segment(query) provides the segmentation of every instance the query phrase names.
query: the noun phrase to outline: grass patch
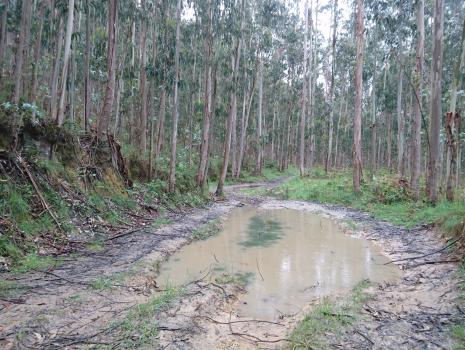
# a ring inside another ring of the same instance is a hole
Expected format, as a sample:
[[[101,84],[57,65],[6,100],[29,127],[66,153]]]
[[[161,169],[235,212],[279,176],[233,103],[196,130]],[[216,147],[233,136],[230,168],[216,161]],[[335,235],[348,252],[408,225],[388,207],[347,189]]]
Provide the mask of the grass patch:
[[[360,194],[354,194],[352,188],[352,177],[350,173],[345,171],[331,173],[325,176],[315,169],[316,177],[312,173],[310,177],[300,178],[295,178],[269,191],[268,193],[282,198],[343,205],[371,213],[377,219],[384,220],[396,225],[400,225],[410,228],[422,224],[437,223],[447,232],[457,231],[457,225],[461,225],[463,231],[465,212],[465,202],[460,198],[454,202],[443,200],[434,206],[424,198],[418,201],[413,200],[407,185],[401,183],[392,176],[384,175],[379,176],[369,183],[364,183]]]
[[[156,318],[157,313],[166,310],[175,299],[180,297],[183,293],[183,289],[175,288],[168,288],[167,290],[160,294],[151,298],[148,302],[135,306],[126,316],[123,320],[113,324],[112,327],[119,331],[122,341],[120,345],[124,348],[134,349],[153,344],[158,333],[158,330]]]
[[[161,227],[165,225],[171,224],[173,221],[169,218],[164,216],[160,216],[153,220],[151,226],[156,229]]]
[[[256,275],[252,272],[238,272],[233,274],[223,273],[215,278],[215,282],[219,284],[234,284],[242,286],[244,286],[248,285],[255,276]]]
[[[46,270],[53,266],[56,267],[60,263],[59,260],[53,258],[48,256],[40,256],[32,253],[26,255],[18,261],[16,265],[13,269],[13,272],[19,273],[23,273],[35,270]]]
[[[221,223],[217,220],[213,220],[203,225],[197,229],[193,232],[192,237],[195,240],[205,240],[219,233],[221,229]]]
[[[91,282],[90,287],[95,290],[107,290],[111,289],[117,284],[123,282],[127,275],[127,273],[115,273],[115,274],[98,278]]]
[[[239,244],[247,248],[256,247],[266,247],[271,245],[278,240],[282,238],[282,225],[278,221],[270,219],[265,219],[259,216],[255,216],[250,219],[247,230],[247,234],[248,236],[246,240],[240,242]]]
[[[364,290],[369,286],[369,282],[366,279],[357,285],[346,299],[337,301],[327,298],[323,299],[322,303],[315,307],[297,326],[290,335],[291,345],[291,349],[326,349],[329,347],[327,341],[327,334],[336,334],[346,327],[351,325],[361,317],[362,304],[371,298]]]

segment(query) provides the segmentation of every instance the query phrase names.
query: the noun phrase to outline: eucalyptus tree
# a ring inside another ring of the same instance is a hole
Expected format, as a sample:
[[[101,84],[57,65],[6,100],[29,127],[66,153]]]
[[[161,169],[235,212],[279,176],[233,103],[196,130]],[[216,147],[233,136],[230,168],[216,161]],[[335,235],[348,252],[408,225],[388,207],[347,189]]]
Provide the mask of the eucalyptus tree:
[[[361,125],[362,103],[362,74],[363,64],[364,42],[364,7],[363,0],[356,0],[356,62],[355,75],[355,111],[354,120],[353,143],[353,182],[354,192],[359,193],[362,174],[362,159],[361,136]]]
[[[442,95],[442,73],[443,51],[443,34],[444,12],[444,7],[443,0],[434,0],[433,35],[433,48],[431,74],[431,111],[429,131],[430,136],[429,145],[430,145],[429,156],[427,191],[430,202],[436,203],[438,200],[440,161],[439,157],[440,147],[440,135],[442,111],[441,101]]]

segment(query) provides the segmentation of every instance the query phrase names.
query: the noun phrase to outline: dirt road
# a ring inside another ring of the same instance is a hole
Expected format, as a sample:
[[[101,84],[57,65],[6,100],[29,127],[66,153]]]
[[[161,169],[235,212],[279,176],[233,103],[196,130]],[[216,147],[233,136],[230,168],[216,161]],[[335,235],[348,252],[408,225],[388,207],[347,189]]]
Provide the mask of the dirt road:
[[[245,185],[228,187],[227,199],[213,203],[207,207],[167,215],[172,223],[159,228],[148,227],[107,242],[101,251],[87,251],[77,256],[68,256],[62,264],[51,270],[14,276],[4,273],[0,278],[16,283],[11,295],[0,300],[0,349],[144,348],[151,349],[235,349],[286,348],[288,334],[313,306],[308,304],[298,314],[282,316],[273,322],[240,318],[235,312],[244,290],[239,286],[230,284],[220,285],[207,278],[192,282],[162,305],[158,296],[167,296],[157,285],[157,275],[160,262],[191,240],[192,233],[198,228],[214,219],[224,219],[236,206],[251,205],[265,209],[286,208],[319,213],[335,219],[348,234],[355,234],[373,241],[404,273],[399,283],[370,287],[368,291],[374,297],[364,305],[362,319],[337,335],[327,335],[331,347],[342,349],[452,349],[450,327],[464,320],[465,312],[457,305],[458,292],[456,276],[457,265],[447,249],[437,251],[447,244],[431,229],[424,227],[408,230],[377,221],[362,213],[345,208],[246,195],[239,192]],[[276,182],[252,185],[266,187],[275,186]]]

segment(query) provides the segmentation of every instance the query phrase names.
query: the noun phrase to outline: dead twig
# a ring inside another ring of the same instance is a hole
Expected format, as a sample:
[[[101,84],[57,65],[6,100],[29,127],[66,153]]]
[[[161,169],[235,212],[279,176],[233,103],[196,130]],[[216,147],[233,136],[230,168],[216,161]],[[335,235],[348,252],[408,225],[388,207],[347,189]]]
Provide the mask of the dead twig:
[[[425,254],[418,256],[410,257],[394,260],[388,262],[383,264],[384,265],[388,265],[392,263],[404,261],[413,260],[422,258],[437,254],[447,249],[463,238],[461,236],[459,237],[440,249],[437,250],[430,253]]]
[[[64,233],[60,223],[59,222],[56,216],[52,211],[49,205],[43,196],[31,172],[29,171],[28,166],[21,156],[18,156],[17,158],[27,175],[34,188],[34,189],[38,196],[43,207],[50,215],[56,224],[59,230],[63,233]]]

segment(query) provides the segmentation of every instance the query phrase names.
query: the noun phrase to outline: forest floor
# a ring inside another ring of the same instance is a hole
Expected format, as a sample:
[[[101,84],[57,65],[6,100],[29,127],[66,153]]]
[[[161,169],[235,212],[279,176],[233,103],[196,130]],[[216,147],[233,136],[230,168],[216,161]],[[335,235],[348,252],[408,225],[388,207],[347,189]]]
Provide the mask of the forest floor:
[[[0,300],[0,349],[146,348],[175,349],[232,349],[287,348],[291,343],[295,348],[390,349],[452,349],[454,345],[451,331],[454,326],[465,323],[465,311],[459,301],[458,257],[446,248],[450,244],[428,225],[409,229],[394,226],[349,208],[246,194],[242,189],[252,187],[271,188],[282,183],[283,179],[251,185],[245,184],[228,186],[226,199],[213,202],[208,207],[166,213],[166,225],[145,227],[110,240],[94,251],[70,256],[53,268],[22,274],[3,273],[0,277],[2,281]],[[336,220],[345,232],[370,240],[404,272],[397,283],[377,285],[363,285],[351,294],[313,302],[294,315],[281,315],[275,322],[239,318],[236,311],[245,290],[239,284],[211,281],[207,276],[182,287],[162,290],[157,285],[157,276],[160,263],[185,244],[191,242],[195,234],[215,220],[223,220],[234,208],[248,204],[261,209],[287,208],[322,214]],[[333,307],[318,309],[322,303],[332,303]],[[338,305],[342,299],[346,300],[352,307]]]

